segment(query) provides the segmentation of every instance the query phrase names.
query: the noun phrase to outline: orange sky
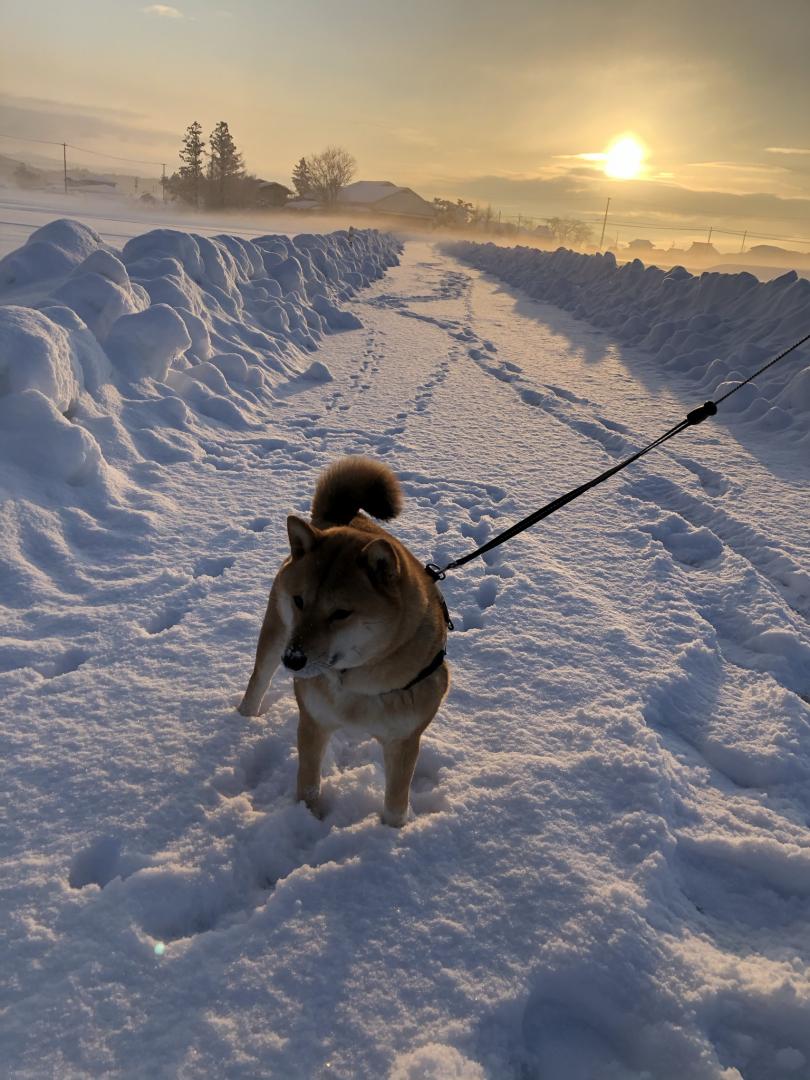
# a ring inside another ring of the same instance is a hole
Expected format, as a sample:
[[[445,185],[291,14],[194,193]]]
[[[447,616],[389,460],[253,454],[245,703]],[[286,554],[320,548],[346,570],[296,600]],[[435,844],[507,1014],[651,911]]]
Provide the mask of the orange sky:
[[[758,222],[759,228],[810,236],[810,70],[805,51],[810,35],[810,4],[805,0],[682,0],[676,5],[659,0],[572,0],[565,6],[541,0],[506,0],[498,5],[471,0],[360,0],[178,1],[176,6],[84,0],[59,5],[41,0],[5,0],[0,133],[69,142],[106,153],[174,162],[182,130],[195,118],[208,130],[226,118],[251,170],[285,182],[296,159],[336,141],[355,153],[362,177],[410,184],[425,195],[458,195],[524,213],[597,212],[608,195],[638,219]],[[636,133],[649,148],[644,178],[636,181],[608,181],[593,155],[624,130]],[[23,144],[1,139],[0,152],[17,152]]]

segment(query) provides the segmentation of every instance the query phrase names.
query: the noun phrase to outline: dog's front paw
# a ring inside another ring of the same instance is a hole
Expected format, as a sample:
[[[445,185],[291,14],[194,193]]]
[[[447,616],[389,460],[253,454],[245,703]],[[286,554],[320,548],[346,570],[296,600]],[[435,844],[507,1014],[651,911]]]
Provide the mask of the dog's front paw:
[[[260,702],[255,702],[249,698],[249,697],[246,693],[245,695],[237,706],[237,711],[244,717],[259,716],[259,708]]]
[[[297,802],[304,802],[307,807],[310,811],[317,819],[322,820],[325,816],[326,811],[321,799],[319,790],[308,788],[303,790],[299,789],[297,793]]]
[[[405,812],[398,812],[387,809],[384,809],[381,815],[382,823],[393,828],[401,828],[407,823],[408,817],[407,809]]]

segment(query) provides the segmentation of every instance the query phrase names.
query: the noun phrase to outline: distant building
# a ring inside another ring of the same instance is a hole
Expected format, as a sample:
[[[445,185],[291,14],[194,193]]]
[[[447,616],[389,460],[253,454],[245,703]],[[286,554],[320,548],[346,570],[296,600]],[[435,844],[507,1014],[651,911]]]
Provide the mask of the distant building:
[[[423,221],[433,220],[435,212],[434,207],[410,188],[398,186],[389,181],[358,181],[343,187],[338,196],[337,202],[339,206],[370,213],[416,219]]]
[[[256,207],[284,207],[288,204],[289,198],[293,193],[291,189],[280,183],[276,182],[261,181],[256,188],[255,203]]]
[[[653,242],[645,238],[640,238],[632,240],[628,243],[627,248],[628,251],[646,251],[648,252],[654,250],[654,246]]]
[[[115,190],[117,186],[116,182],[106,179],[102,179],[87,177],[75,179],[67,176],[66,181],[66,185],[68,189],[86,190],[91,189]]]
[[[693,242],[686,253],[689,257],[710,258],[716,258],[720,255],[717,250],[712,244],[705,242]]]
[[[409,188],[399,186],[389,181],[357,181],[342,188],[337,199],[337,208],[360,215],[369,214],[422,222],[432,221],[435,215],[435,207]],[[310,195],[289,200],[286,207],[298,211],[314,211],[323,209],[319,201]]]
[[[317,199],[312,196],[300,196],[287,201],[284,208],[300,212],[316,212],[322,210],[321,204]]]

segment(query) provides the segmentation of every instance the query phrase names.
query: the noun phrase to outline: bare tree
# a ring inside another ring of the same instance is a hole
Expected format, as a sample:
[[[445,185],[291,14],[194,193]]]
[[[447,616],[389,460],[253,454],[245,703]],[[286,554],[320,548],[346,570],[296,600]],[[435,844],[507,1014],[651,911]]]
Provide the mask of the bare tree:
[[[591,228],[585,223],[578,220],[555,217],[546,219],[546,223],[553,239],[560,244],[575,247],[581,247],[592,242],[593,236]]]
[[[329,146],[321,153],[310,157],[307,161],[311,191],[326,207],[331,208],[335,206],[341,188],[350,182],[356,171],[357,163],[354,157],[343,148],[336,146]]]
[[[454,202],[436,197],[433,202],[435,216],[434,220],[436,225],[452,228],[461,228],[470,225],[475,219],[475,209],[472,204],[459,198]]]
[[[13,174],[15,182],[20,188],[29,188],[45,186],[43,180],[43,175],[41,171],[30,167],[24,162],[20,162],[14,170]]]

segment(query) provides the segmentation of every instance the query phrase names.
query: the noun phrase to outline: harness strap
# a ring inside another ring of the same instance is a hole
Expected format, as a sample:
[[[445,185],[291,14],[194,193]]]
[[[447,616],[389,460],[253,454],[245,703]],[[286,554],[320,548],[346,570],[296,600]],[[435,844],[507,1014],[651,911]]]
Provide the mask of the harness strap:
[[[411,688],[428,677],[442,665],[446,656],[446,651],[442,648],[433,659],[429,665],[423,669],[405,686],[399,689],[403,691]]]

